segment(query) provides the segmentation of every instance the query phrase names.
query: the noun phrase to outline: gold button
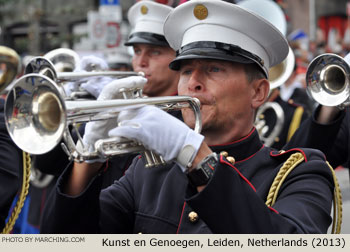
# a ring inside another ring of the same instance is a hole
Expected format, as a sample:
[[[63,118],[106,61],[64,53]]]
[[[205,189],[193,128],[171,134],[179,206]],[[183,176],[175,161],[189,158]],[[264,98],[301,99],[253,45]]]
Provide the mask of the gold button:
[[[228,152],[224,151],[222,151],[221,150],[220,155],[226,157],[228,156]]]
[[[232,164],[236,163],[235,162],[235,158],[231,156],[228,156],[226,159]]]
[[[293,104],[294,102],[294,100],[293,99],[289,99],[288,102],[289,104]]]
[[[199,218],[197,213],[193,211],[191,211],[188,215],[188,217],[191,223],[192,222],[193,223],[197,221],[198,219]]]
[[[274,141],[277,142],[281,141],[280,140],[279,137],[275,137]]]
[[[259,120],[260,118],[261,120],[265,118],[264,114],[260,114],[259,116]]]

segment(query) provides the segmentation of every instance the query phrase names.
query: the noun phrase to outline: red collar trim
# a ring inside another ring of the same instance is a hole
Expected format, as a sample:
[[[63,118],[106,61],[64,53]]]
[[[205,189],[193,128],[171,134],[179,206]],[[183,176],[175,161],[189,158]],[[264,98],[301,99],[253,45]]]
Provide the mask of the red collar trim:
[[[241,163],[248,160],[256,155],[259,151],[265,147],[265,145],[261,145],[263,146],[256,152],[250,156],[242,160],[237,161],[234,163]]]
[[[223,144],[213,145],[208,145],[213,147],[220,146],[224,146],[237,143],[242,141],[250,137],[256,129],[254,126],[253,128],[248,135],[238,140],[231,142]]]

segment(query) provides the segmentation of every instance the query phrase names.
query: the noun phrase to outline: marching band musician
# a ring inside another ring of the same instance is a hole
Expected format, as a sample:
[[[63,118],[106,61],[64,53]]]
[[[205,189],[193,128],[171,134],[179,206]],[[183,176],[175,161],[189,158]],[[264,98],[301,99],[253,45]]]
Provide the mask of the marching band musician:
[[[350,129],[349,124],[350,120],[349,109],[347,105],[343,110],[337,106],[327,106],[319,104],[315,109],[312,114],[300,127],[292,138],[286,145],[284,148],[292,148],[298,146],[318,149],[325,153],[327,159],[334,168],[343,165],[346,167],[350,167],[349,158],[350,143],[349,138],[350,134],[349,129]],[[344,58],[345,62],[350,66],[350,54],[347,54]]]
[[[5,227],[5,221],[8,216],[11,205],[17,193],[21,186],[22,177],[23,169],[23,162],[22,151],[16,146],[12,140],[9,135],[5,124],[4,115],[4,102],[3,98],[0,98],[0,188],[0,232]]]
[[[281,98],[279,89],[275,87],[272,91],[267,101],[271,102],[275,102],[280,105],[283,111],[284,117],[284,121],[280,132],[277,137],[273,138],[273,143],[269,146],[279,150],[283,149],[284,145],[290,140],[295,132],[299,127],[301,123],[307,119],[309,115],[309,112],[305,110],[305,107],[299,104],[297,104],[291,99],[285,101]],[[275,112],[270,109],[268,109],[261,115],[266,122],[269,127],[267,134],[268,136],[273,129],[276,124],[278,120]]]
[[[163,29],[163,24],[166,17],[173,8],[166,5],[148,1],[140,1],[133,5],[128,12],[128,20],[133,28],[125,45],[133,47],[134,54],[132,58],[132,65],[135,72],[144,72],[147,82],[142,92],[149,97],[177,95],[178,74],[168,68],[169,63],[175,58],[175,52],[169,45],[164,36]]]
[[[128,13],[128,19],[133,28],[126,45],[133,47],[135,52],[131,60],[134,71],[140,72],[144,72],[148,82],[145,86],[145,78],[139,78],[138,83],[134,85],[132,81],[138,78],[133,77],[117,80],[115,80],[114,87],[125,88],[132,85],[143,86],[143,93],[150,96],[169,95],[173,95],[177,93],[178,74],[168,68],[169,63],[175,58],[175,51],[169,45],[165,39],[162,27],[166,17],[173,8],[166,5],[153,2],[147,2],[145,3],[137,3],[132,6]],[[37,155],[35,158],[36,167],[41,171],[58,176],[62,173],[64,167],[68,165],[69,161],[67,156],[59,145],[51,151],[43,155]],[[114,169],[105,169],[105,173],[103,187],[107,187],[116,180],[123,176],[136,154],[127,154],[129,155],[116,156],[108,160],[108,166],[114,167]],[[112,55],[110,52],[110,57],[107,57],[107,63],[118,62],[120,67],[124,65],[121,62],[129,63],[129,59],[124,56],[117,61],[118,55]],[[90,81],[86,89],[98,97],[99,91],[103,85]],[[36,213],[43,211],[42,207],[38,208],[47,200],[47,197],[42,197],[43,200],[37,200]],[[170,113],[179,118],[182,114],[175,111]],[[50,183],[49,187],[46,191],[50,192],[54,183]],[[83,136],[84,131],[84,127],[80,127],[79,130]],[[90,57],[85,59],[94,62],[94,57]],[[103,64],[99,61],[95,61],[95,63]],[[126,70],[124,69],[114,69],[115,70]],[[109,95],[105,93],[105,98]]]
[[[331,172],[321,152],[309,149],[293,149],[280,153],[263,145],[253,124],[256,111],[264,102],[269,92],[268,68],[284,60],[288,52],[288,45],[282,34],[273,26],[260,17],[236,5],[217,0],[193,0],[176,7],[168,16],[164,25],[164,34],[171,47],[177,51],[177,56],[170,64],[170,68],[179,73],[178,94],[196,97],[200,100],[203,126],[202,135],[189,128],[194,126],[194,114],[187,109],[183,110],[184,123],[161,110],[152,106],[146,106],[133,110],[121,112],[117,118],[120,126],[108,131],[110,136],[121,136],[135,139],[162,156],[169,163],[165,166],[149,169],[145,168],[143,158],[137,157],[121,179],[101,192],[101,184],[105,165],[101,163],[75,163],[68,166],[58,181],[52,204],[46,209],[42,229],[43,233],[237,233],[325,233],[331,222],[330,211],[334,187]],[[280,190],[276,202],[271,207],[265,204],[270,186],[279,170],[290,156],[302,161],[287,177]],[[84,138],[94,133],[86,130]],[[101,126],[100,131],[107,131]]]
[[[295,56],[291,49],[283,63],[269,70],[270,76],[271,91],[266,102],[272,102],[275,106],[279,106],[281,108],[283,115],[279,115],[279,112],[271,108],[264,109],[257,119],[264,120],[268,128],[266,134],[266,138],[272,138],[264,143],[278,150],[279,150],[289,141],[300,124],[303,121],[308,117],[311,112],[301,103],[297,103],[292,99],[283,99],[282,94],[282,87],[295,79],[296,71]],[[287,32],[287,24],[284,12],[278,4],[273,1],[267,0],[244,0],[237,3],[240,6],[261,16],[279,29],[284,36]],[[302,90],[298,93],[304,101],[307,101],[306,92],[304,97]],[[279,132],[276,128],[280,128]]]
[[[16,51],[8,47],[0,45],[0,94],[1,92],[0,101],[0,232],[8,233],[12,224],[8,223],[12,220],[10,219],[6,222],[12,203],[18,202],[16,196],[21,189],[23,177],[23,155],[22,150],[18,148],[11,138],[5,124],[4,107],[4,103],[6,95],[6,89],[10,86],[12,82],[18,75],[20,62],[20,58]]]
[[[148,1],[144,3],[138,2],[131,7],[128,13],[128,19],[130,23],[134,28],[130,35],[128,40],[125,44],[128,46],[133,46],[135,53],[132,58],[132,66],[135,72],[144,72],[147,79],[147,84],[144,83],[144,78],[140,78],[137,85],[142,86],[145,94],[149,96],[172,95],[177,93],[178,74],[168,68],[169,63],[175,58],[175,51],[169,45],[165,39],[162,27],[166,17],[173,8],[166,5]],[[60,146],[56,146],[54,151],[43,155],[37,156],[37,165],[43,168],[39,170],[46,170],[49,174],[53,174],[57,175],[61,174],[62,170],[68,163],[68,158],[60,158],[65,154]],[[119,88],[126,88],[135,84],[131,81],[138,78],[131,77],[117,80],[113,80]],[[109,181],[113,184],[113,181],[123,175],[131,161],[125,158],[125,164],[118,175],[112,176]],[[95,90],[94,95],[97,97],[101,93],[89,85],[88,90]],[[51,166],[47,163],[55,159],[55,163],[62,169],[57,169],[57,166]],[[99,82],[94,84],[100,86]],[[177,114],[173,113],[174,115],[179,117]],[[106,186],[111,183],[107,182]]]

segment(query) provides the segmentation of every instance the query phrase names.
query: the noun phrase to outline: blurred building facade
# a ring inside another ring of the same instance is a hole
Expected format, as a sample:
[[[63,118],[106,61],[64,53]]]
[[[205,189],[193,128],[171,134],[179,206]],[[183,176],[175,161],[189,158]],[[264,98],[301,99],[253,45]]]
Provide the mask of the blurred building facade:
[[[8,46],[14,49],[20,54],[26,54],[39,55],[58,47],[68,47],[73,48],[75,44],[79,44],[83,39],[88,37],[86,25],[87,25],[87,13],[90,11],[97,11],[100,5],[101,0],[59,0],[0,0],[0,44]],[[125,13],[135,1],[133,0],[119,0],[122,10],[124,19],[126,17]]]

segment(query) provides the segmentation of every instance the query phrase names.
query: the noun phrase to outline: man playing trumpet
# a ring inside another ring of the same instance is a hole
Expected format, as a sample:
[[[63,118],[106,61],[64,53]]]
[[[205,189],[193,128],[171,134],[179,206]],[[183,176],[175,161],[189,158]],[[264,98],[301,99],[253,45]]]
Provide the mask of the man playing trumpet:
[[[174,9],[169,15],[164,25],[165,37],[173,49],[177,51],[177,56],[170,64],[170,68],[179,72],[178,94],[196,97],[200,100],[203,123],[202,135],[193,131],[194,115],[188,110],[183,111],[184,123],[153,106],[144,106],[138,109],[120,113],[118,117],[119,126],[108,131],[109,136],[125,137],[137,140],[147,148],[161,155],[169,164],[146,170],[144,158],[135,158],[124,177],[101,192],[102,170],[106,167],[101,163],[74,163],[67,168],[59,180],[51,207],[46,209],[42,232],[47,233],[241,233],[325,233],[331,222],[330,212],[334,187],[330,170],[321,152],[308,149],[294,149],[280,153],[263,145],[253,125],[256,111],[264,102],[269,92],[268,68],[284,60],[288,52],[288,45],[282,34],[265,20],[235,5],[223,1],[199,0],[186,2]],[[286,178],[273,204],[269,204],[268,193],[275,176],[290,156],[295,167]],[[92,133],[87,130],[84,136],[85,141]],[[107,130],[101,126],[100,131]]]

